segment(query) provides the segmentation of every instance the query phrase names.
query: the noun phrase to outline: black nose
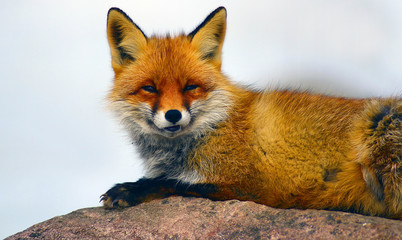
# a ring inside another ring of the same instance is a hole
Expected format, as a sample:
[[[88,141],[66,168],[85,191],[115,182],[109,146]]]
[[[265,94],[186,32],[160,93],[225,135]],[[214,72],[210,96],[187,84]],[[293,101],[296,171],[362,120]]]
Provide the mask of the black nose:
[[[166,120],[167,120],[172,123],[173,123],[173,124],[177,122],[181,119],[182,115],[181,117],[181,112],[177,110],[170,110],[166,112],[165,115]]]

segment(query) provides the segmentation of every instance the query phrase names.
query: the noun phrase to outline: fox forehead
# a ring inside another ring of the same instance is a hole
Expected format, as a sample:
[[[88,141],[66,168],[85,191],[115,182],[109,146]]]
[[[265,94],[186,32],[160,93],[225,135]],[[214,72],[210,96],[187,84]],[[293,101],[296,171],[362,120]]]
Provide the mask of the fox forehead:
[[[148,38],[147,43],[139,53],[136,61],[126,65],[121,73],[117,75],[115,84],[121,85],[126,88],[128,85],[140,87],[147,85],[155,85],[162,88],[170,86],[174,86],[180,89],[189,84],[203,85],[207,88],[211,88],[212,84],[211,80],[216,69],[209,64],[205,64],[205,60],[202,59],[200,54],[191,43],[190,38],[184,35],[174,37],[154,37]]]

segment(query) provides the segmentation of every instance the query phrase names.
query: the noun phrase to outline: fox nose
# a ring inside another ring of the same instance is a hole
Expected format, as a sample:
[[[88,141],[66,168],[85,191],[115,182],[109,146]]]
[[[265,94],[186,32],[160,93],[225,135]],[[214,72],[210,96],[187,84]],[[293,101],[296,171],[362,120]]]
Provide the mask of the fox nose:
[[[166,120],[167,120],[173,124],[174,124],[180,120],[182,116],[181,112],[177,110],[173,109],[175,110],[168,110],[165,114],[165,116]]]

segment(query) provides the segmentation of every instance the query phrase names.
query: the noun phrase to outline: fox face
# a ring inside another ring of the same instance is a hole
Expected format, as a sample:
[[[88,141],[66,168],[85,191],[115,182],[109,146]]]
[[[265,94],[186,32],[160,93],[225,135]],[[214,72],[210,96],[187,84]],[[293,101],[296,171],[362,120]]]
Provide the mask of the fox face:
[[[175,37],[147,37],[137,25],[121,10],[112,7],[108,15],[108,39],[112,55],[112,64],[115,74],[114,86],[109,96],[112,108],[122,120],[133,135],[155,135],[167,138],[174,138],[184,135],[201,135],[207,130],[214,127],[217,123],[226,119],[228,109],[231,104],[231,91],[226,79],[221,72],[221,50],[224,38],[226,26],[226,12],[224,8],[216,9],[202,24],[189,34]]]

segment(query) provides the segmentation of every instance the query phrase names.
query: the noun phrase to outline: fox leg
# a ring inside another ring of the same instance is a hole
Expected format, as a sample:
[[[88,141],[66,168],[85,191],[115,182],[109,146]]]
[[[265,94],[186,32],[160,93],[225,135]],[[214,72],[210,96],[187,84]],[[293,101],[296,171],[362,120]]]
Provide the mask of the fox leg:
[[[385,203],[385,215],[396,218],[402,218],[402,101],[398,100],[388,100],[382,102],[376,101],[369,104],[358,123],[354,137],[358,148],[358,160],[362,167],[363,176],[367,186],[379,202]]]
[[[206,197],[212,198],[210,196],[217,192],[217,188],[212,184],[206,184],[202,183],[196,184],[191,184],[185,183],[172,179],[167,179],[164,177],[160,177],[156,178],[143,178],[135,182],[129,182],[117,184],[100,197],[103,203],[105,208],[113,208],[133,206],[143,202],[147,202],[155,199],[159,199],[175,195],[185,196]]]

